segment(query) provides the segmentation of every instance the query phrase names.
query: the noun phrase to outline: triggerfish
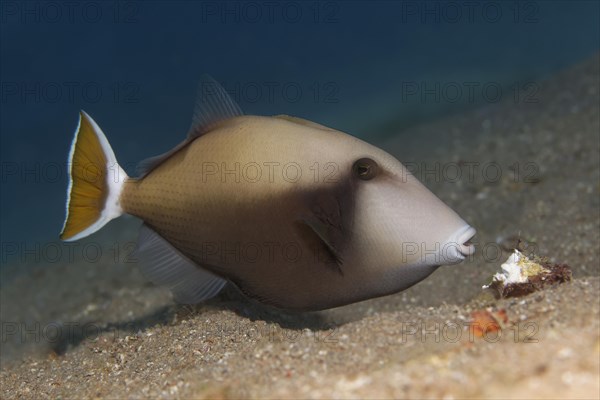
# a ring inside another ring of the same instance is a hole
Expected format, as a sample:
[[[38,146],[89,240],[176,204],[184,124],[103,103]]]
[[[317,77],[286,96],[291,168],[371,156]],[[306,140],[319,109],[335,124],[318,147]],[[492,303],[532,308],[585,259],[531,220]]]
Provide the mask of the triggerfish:
[[[109,221],[125,213],[143,219],[137,247],[139,265],[144,275],[156,284],[167,286],[178,303],[196,303],[216,296],[228,281],[250,298],[280,308],[302,310],[326,309],[402,291],[427,277],[441,265],[459,263],[474,252],[474,247],[469,241],[476,231],[431,192],[393,156],[378,148],[346,133],[295,116],[246,116],[220,85],[206,76],[201,83],[192,125],[184,141],[168,152],[144,162],[139,176],[131,179],[119,165],[105,135],[93,119],[82,111],[69,156],[69,181],[66,219],[60,237],[69,242],[95,233]]]

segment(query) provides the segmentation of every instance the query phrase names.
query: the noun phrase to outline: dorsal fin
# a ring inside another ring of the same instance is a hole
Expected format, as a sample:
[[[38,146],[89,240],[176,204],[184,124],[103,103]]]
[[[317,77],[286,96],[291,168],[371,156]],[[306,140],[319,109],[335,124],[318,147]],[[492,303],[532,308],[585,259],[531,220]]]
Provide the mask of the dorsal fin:
[[[218,123],[234,117],[243,115],[241,109],[220,84],[207,74],[203,74],[200,79],[198,86],[196,100],[193,113],[192,122],[185,140],[166,153],[146,159],[139,163],[137,167],[138,177],[142,178],[164,161],[192,141],[213,129]]]
[[[242,110],[221,85],[207,74],[203,74],[198,85],[198,89],[191,127],[188,132],[188,139],[196,138],[209,131],[217,124],[222,121],[235,117],[243,115]]]

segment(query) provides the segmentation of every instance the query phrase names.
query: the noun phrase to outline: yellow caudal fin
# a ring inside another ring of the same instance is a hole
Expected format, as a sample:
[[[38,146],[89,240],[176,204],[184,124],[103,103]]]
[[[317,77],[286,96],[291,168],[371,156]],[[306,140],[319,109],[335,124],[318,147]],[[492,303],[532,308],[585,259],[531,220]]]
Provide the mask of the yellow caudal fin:
[[[67,195],[66,217],[60,238],[66,241],[73,241],[87,236],[97,231],[108,222],[122,214],[119,198],[127,176],[117,163],[114,153],[101,129],[89,115],[81,110],[79,124],[71,146],[69,158],[69,183]]]

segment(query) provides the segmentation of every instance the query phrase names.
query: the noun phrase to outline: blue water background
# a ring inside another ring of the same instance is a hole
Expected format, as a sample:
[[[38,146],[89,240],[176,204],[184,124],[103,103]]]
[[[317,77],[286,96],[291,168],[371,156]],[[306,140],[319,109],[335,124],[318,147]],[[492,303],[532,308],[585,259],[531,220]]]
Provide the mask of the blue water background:
[[[464,82],[508,86],[535,82],[594,54],[599,48],[599,4],[595,1],[484,2],[471,7],[465,2],[250,2],[85,2],[79,3],[2,1],[1,5],[0,78],[2,83],[0,125],[1,186],[0,205],[2,264],[18,262],[20,258],[5,254],[6,245],[17,244],[31,247],[56,239],[63,222],[67,182],[65,164],[80,109],[88,111],[104,130],[121,164],[131,173],[138,161],[169,149],[183,139],[190,122],[198,77],[206,72],[225,85],[247,113],[268,115],[284,113],[308,118],[374,142],[390,134],[402,134],[402,127],[463,110],[489,100],[481,97],[472,102],[463,95],[457,102],[407,95],[407,84],[456,84],[464,89]],[[384,127],[396,126],[396,132]]]

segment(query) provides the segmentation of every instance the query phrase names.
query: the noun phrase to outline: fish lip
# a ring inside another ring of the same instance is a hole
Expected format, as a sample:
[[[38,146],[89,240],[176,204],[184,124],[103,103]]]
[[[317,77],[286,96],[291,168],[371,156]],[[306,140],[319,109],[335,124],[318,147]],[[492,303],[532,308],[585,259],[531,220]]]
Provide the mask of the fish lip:
[[[476,229],[470,226],[471,225],[467,225],[463,228],[462,228],[456,236],[457,249],[461,255],[465,258],[473,255],[475,251],[475,247],[472,243],[468,243],[470,239],[472,239],[476,233]]]

